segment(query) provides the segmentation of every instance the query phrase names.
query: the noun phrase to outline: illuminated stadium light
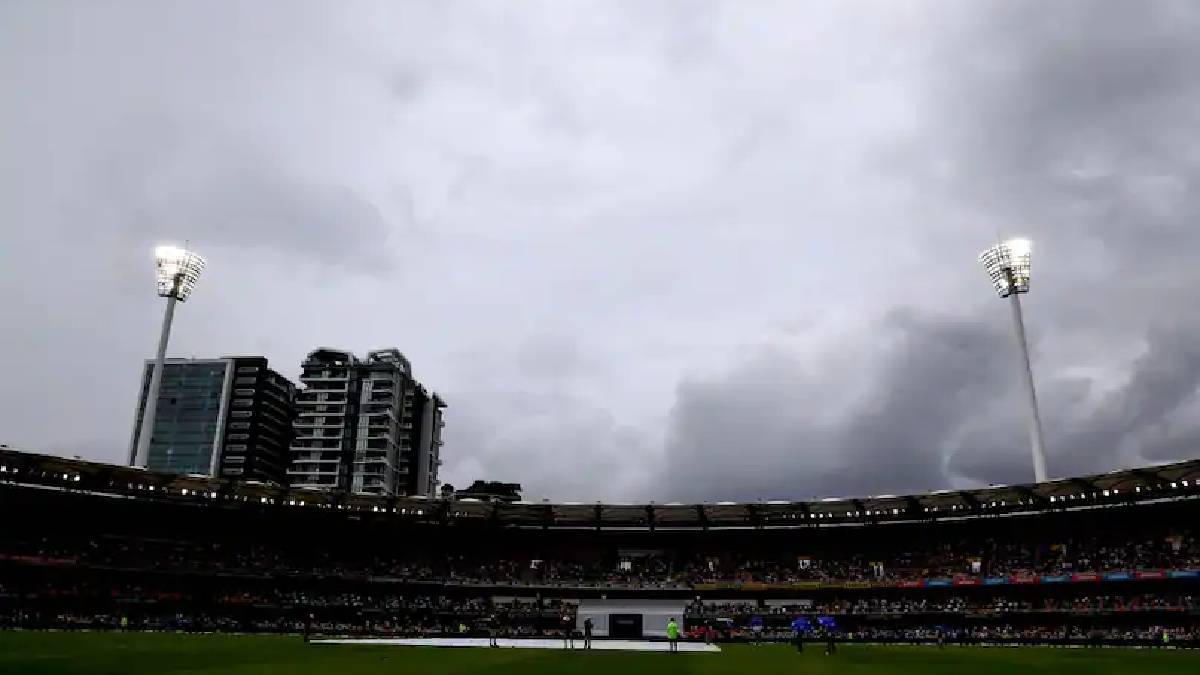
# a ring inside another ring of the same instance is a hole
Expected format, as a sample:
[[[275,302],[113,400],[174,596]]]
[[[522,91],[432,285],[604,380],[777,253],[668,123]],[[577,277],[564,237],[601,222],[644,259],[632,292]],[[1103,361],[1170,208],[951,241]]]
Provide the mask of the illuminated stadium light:
[[[1001,298],[1009,298],[1020,353],[1023,376],[1029,410],[1029,434],[1035,481],[1039,483],[1046,481],[1047,477],[1041,422],[1019,295],[1029,292],[1031,277],[1031,241],[1023,238],[1015,238],[997,244],[985,250],[979,257],[991,280],[994,288]]]
[[[137,443],[132,466],[148,468],[149,452],[155,426],[158,400],[165,363],[166,353],[176,302],[186,302],[192,293],[205,266],[205,259],[193,252],[176,246],[165,245],[155,248],[156,281],[158,296],[167,298],[156,356],[140,420],[134,420],[137,425]]]
[[[162,297],[173,297],[181,302],[185,302],[193,290],[205,266],[204,258],[188,250],[174,246],[158,246],[155,252],[158,295]]]
[[[980,262],[984,265],[1000,297],[1004,298],[1016,293],[1025,293],[1029,291],[1031,275],[1031,241],[1023,238],[1014,238],[986,249],[979,257]]]

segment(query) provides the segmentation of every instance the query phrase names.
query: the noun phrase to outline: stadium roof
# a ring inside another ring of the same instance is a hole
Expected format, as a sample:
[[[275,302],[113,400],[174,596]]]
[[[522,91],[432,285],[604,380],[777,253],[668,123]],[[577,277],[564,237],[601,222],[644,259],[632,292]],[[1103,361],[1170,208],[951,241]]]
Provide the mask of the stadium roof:
[[[0,483],[154,500],[184,500],[217,505],[253,505],[263,508],[299,508],[337,510],[445,524],[476,522],[519,527],[610,529],[685,529],[818,527],[998,516],[1041,511],[1093,507],[1167,499],[1200,498],[1200,459],[1024,485],[1009,485],[967,490],[942,490],[924,494],[859,497],[807,501],[729,502],[698,504],[629,504],[524,502],[516,503],[359,495],[307,489],[293,489],[232,479],[148,472],[143,469],[0,449]]]

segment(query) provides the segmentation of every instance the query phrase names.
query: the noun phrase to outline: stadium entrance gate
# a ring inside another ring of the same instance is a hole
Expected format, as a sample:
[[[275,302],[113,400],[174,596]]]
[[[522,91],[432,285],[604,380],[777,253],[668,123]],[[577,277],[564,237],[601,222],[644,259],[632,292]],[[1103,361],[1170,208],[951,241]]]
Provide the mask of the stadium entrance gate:
[[[577,629],[582,630],[583,622],[588,618],[592,618],[594,635],[598,637],[608,637],[628,639],[640,639],[644,637],[665,637],[667,623],[670,618],[675,618],[682,629],[686,600],[580,600],[577,615]]]

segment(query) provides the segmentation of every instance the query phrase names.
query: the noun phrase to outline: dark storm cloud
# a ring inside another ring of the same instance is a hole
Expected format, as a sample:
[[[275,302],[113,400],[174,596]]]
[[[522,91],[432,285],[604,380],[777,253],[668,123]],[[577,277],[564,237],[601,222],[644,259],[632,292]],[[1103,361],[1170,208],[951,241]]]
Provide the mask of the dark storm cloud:
[[[1193,403],[1200,383],[1200,326],[1194,317],[1182,317],[1178,320],[1154,327],[1148,333],[1144,354],[1134,362],[1128,382],[1122,387],[1104,396],[1094,412],[1065,437],[1056,456],[1056,466],[1064,473],[1080,473],[1106,467],[1097,464],[1097,458],[1108,459],[1124,446],[1149,459],[1170,460],[1200,455],[1200,437],[1195,432],[1195,409],[1185,409],[1187,403]]]
[[[1200,241],[1200,7],[1192,2],[583,2],[304,2],[0,2],[0,78],[9,94],[0,108],[0,277],[13,330],[1,391],[4,442],[110,460],[123,456],[138,364],[152,351],[161,307],[148,289],[148,248],[159,239],[188,239],[211,260],[202,285],[179,317],[171,355],[264,352],[289,375],[314,345],[400,346],[425,382],[449,399],[445,477],[455,483],[493,477],[523,482],[529,496],[584,500],[803,496],[911,490],[1029,478],[1028,448],[1009,317],[973,258],[998,235],[1026,234],[1035,240],[1035,281],[1026,309],[1053,475],[1193,456],[1200,409],[1195,393]]]
[[[1194,456],[1199,448],[1166,447],[1166,438],[1155,434],[1195,392],[1200,375],[1194,346],[1200,338],[1200,314],[1193,299],[1200,272],[1194,262],[1200,242],[1200,87],[1192,65],[1200,61],[1200,6],[1186,2],[1072,2],[1064,3],[1003,3],[995,14],[981,16],[969,39],[951,43],[962,50],[961,67],[948,69],[940,99],[959,123],[948,128],[958,179],[949,183],[961,199],[981,206],[992,221],[1031,224],[1045,262],[1037,294],[1046,352],[1064,354],[1076,346],[1085,349],[1115,340],[1124,350],[1097,350],[1093,366],[1123,373],[1115,388],[1093,381],[1094,401],[1046,409],[1052,472],[1058,475],[1107,469],[1142,458],[1176,459]],[[1046,386],[1055,387],[1066,358],[1041,364]]]
[[[1035,293],[1028,304],[1051,474],[1061,476],[1192,457],[1200,453],[1195,391],[1200,380],[1200,314],[1193,297],[1200,284],[1200,140],[1200,78],[1200,6],[1185,2],[996,3],[938,39],[941,62],[928,78],[926,133],[911,140],[916,153],[939,160],[935,166],[914,155],[903,161],[918,188],[935,201],[958,206],[972,220],[957,226],[978,239],[949,235],[964,259],[1000,232],[1030,234],[1035,240]],[[771,350],[717,378],[681,384],[672,421],[665,481],[675,493],[695,497],[785,497],[927,490],[962,482],[1022,482],[1031,479],[1024,411],[1011,335],[997,316],[976,313],[972,301],[948,320],[912,313],[907,322],[867,326],[871,332],[901,332],[900,347],[886,350],[876,368],[861,374],[870,393],[830,422],[811,419],[812,391],[851,386],[820,375],[785,380],[808,355]]]
[[[945,485],[944,451],[980,404],[1005,390],[1004,361],[996,357],[1008,354],[1010,344],[996,326],[971,318],[932,316],[900,310],[871,325],[872,339],[859,346],[858,368],[836,372],[819,367],[827,353],[800,355],[776,349],[766,350],[730,372],[712,380],[680,384],[668,445],[668,468],[662,488],[669,496],[689,499],[786,498],[930,490]],[[858,389],[847,409],[837,409],[845,392]]]
[[[100,145],[87,172],[96,193],[76,200],[81,204],[100,204],[108,222],[95,224],[110,236],[118,234],[134,245],[165,238],[183,240],[191,237],[200,248],[250,248],[329,266],[371,274],[386,272],[394,263],[384,253],[389,236],[406,234],[408,222],[389,223],[375,205],[349,187],[327,179],[304,176],[312,169],[288,166],[279,159],[271,159],[256,139],[217,129],[182,129],[164,119],[136,119],[136,134],[156,149],[152,152],[118,143]],[[117,136],[135,133],[128,129]]]

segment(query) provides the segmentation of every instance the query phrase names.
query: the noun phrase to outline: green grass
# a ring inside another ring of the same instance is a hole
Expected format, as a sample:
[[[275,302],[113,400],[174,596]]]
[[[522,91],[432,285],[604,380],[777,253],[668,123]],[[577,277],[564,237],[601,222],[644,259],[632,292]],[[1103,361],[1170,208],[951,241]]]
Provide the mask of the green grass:
[[[1099,650],[1063,650],[1048,648],[947,648],[941,651],[928,647],[845,647],[831,658],[812,648],[800,656],[787,646],[729,646],[720,654],[656,653],[414,648],[410,647],[306,645],[299,638],[277,637],[154,634],[0,632],[0,674],[29,675],[100,674],[145,675],[260,675],[278,673],[305,675],[351,675],[419,673],[423,675],[729,675],[876,674],[1032,675],[1036,673],[1140,675],[1159,673],[1200,673],[1200,652],[1103,649]]]

